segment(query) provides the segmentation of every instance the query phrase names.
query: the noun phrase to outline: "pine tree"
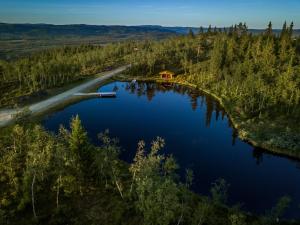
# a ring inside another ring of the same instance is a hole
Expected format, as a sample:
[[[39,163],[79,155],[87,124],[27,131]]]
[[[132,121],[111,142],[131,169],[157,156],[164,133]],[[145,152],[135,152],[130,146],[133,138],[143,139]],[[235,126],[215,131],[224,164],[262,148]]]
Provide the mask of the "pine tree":
[[[268,25],[268,28],[266,29],[266,33],[265,31],[267,37],[272,37],[273,33],[272,26],[272,22],[270,21]]]
[[[203,34],[204,32],[204,30],[202,26],[200,26],[199,30],[199,34]]]
[[[213,48],[211,52],[210,65],[210,73],[218,79],[220,79],[222,75],[221,72],[222,66],[224,62],[224,44],[221,38],[216,38],[214,42],[214,44]]]
[[[228,35],[231,36],[233,35],[234,31],[234,27],[232,26],[230,26],[228,31]]]
[[[191,38],[195,38],[194,32],[193,32],[192,28],[189,28],[188,37]]]
[[[208,34],[211,34],[212,32],[212,26],[210,24],[207,31]]]
[[[216,34],[218,33],[218,30],[216,26],[215,25],[213,33]]]
[[[76,117],[73,117],[70,123],[71,132],[70,135],[69,140],[70,148],[76,153],[80,155],[80,153],[82,150],[82,148],[86,147],[86,146],[88,142],[87,132],[85,131],[83,127],[80,119],[78,115],[74,116]]]
[[[82,125],[81,121],[78,115],[77,115],[71,119],[70,126],[71,130],[69,134],[69,140],[68,140],[71,151],[79,157],[81,162],[81,170],[85,173],[89,173],[88,169],[91,164],[92,154],[91,146],[88,139],[87,133]]]
[[[293,30],[294,24],[292,21],[288,30],[289,38],[292,38],[293,34]]]
[[[285,38],[287,34],[288,30],[287,29],[287,22],[285,21],[283,25],[283,27],[281,31],[280,38],[281,39]]]

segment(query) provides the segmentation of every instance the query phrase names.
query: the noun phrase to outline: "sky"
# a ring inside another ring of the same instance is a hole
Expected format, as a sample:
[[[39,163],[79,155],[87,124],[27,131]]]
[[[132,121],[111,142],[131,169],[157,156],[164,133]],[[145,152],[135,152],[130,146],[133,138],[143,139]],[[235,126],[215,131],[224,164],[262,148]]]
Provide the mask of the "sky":
[[[195,26],[195,27],[211,25],[221,27],[228,26],[240,22],[246,22],[250,28],[265,28],[270,20],[275,28],[281,28],[284,21],[290,22],[294,21],[296,28],[300,28],[300,0],[151,0],[153,1],[145,0],[0,0],[0,22],[15,23],[40,23],[63,24],[84,24],[107,25],[153,25],[176,26]]]

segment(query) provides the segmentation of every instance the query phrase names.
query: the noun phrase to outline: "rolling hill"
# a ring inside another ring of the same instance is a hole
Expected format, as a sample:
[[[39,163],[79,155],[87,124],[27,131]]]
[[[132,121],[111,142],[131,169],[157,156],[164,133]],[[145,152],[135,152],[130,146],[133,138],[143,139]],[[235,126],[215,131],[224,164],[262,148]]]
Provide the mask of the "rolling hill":
[[[77,45],[84,44],[101,45],[112,42],[117,42],[126,40],[163,39],[171,36],[184,35],[188,33],[191,28],[195,33],[199,32],[199,28],[193,27],[167,27],[156,25],[126,26],[122,26],[88,25],[84,24],[64,25],[42,24],[20,24],[0,23],[0,59],[10,60],[39,50],[68,45]],[[249,31],[255,34],[263,32],[265,30],[259,29],[250,29]],[[300,29],[294,31],[294,35],[300,35]],[[279,34],[281,30],[274,30],[275,34]],[[204,27],[204,31],[208,30]]]

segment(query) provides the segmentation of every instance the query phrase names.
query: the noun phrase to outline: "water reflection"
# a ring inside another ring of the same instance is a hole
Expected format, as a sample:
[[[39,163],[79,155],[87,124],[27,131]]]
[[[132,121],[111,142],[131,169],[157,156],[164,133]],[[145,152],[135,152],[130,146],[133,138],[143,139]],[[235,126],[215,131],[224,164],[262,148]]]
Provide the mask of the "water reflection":
[[[236,129],[232,129],[232,145],[233,147],[236,143],[237,137],[238,137],[238,133]]]
[[[195,112],[198,107],[203,108],[204,105],[206,108],[206,124],[208,128],[210,125],[212,116],[215,111],[215,118],[218,122],[220,112],[222,116],[222,120],[224,119],[225,113],[223,109],[221,108],[219,103],[218,103],[210,97],[199,91],[191,89],[191,88],[176,84],[164,83],[158,84],[160,83],[153,83],[149,82],[145,83],[138,82],[134,83],[127,83],[125,89],[131,93],[136,95],[140,97],[141,96],[146,94],[148,101],[152,101],[155,96],[155,92],[161,92],[163,93],[172,91],[178,93],[182,95],[187,95],[190,97],[191,107]]]
[[[125,90],[132,94],[136,95],[140,97],[145,95],[150,103],[155,97],[157,93],[161,93],[172,92],[188,96],[190,100],[192,110],[195,111],[199,108],[200,109],[205,110],[205,124],[208,129],[212,123],[213,113],[216,122],[220,119],[223,121],[226,115],[225,111],[219,103],[211,97],[200,91],[183,85],[168,83],[139,82],[134,83],[126,83]],[[260,165],[263,161],[263,155],[266,154],[274,155],[260,148],[253,147],[252,156],[255,161],[256,165]],[[228,127],[232,128],[231,140],[231,145],[235,146],[238,138],[238,134],[237,130],[233,128],[231,121],[227,118]],[[297,159],[289,159],[297,163],[299,167],[300,163]],[[115,86],[114,90],[120,89],[116,86]]]
[[[215,113],[215,121],[218,121],[221,114],[221,120],[223,120],[226,114],[224,110],[219,103],[215,101],[212,97],[206,95],[200,91],[191,89],[192,88],[181,85],[168,83],[137,82],[135,83],[127,83],[125,88],[129,93],[134,94],[138,96],[146,95],[149,102],[151,102],[155,96],[156,92],[161,92],[163,93],[171,91],[180,94],[189,96],[192,110],[195,111],[199,108],[206,110],[205,119],[205,123],[208,128],[211,126],[212,117]],[[237,133],[233,128],[232,139],[232,145],[234,145],[237,137]],[[230,120],[227,126],[232,127]]]
[[[215,114],[215,121],[219,120],[221,114],[221,120],[223,121],[226,115],[225,111],[218,102],[211,97],[200,91],[186,86],[177,84],[169,83],[164,83],[142,82],[137,82],[133,83],[126,83],[125,90],[134,95],[140,97],[145,95],[150,103],[155,97],[157,93],[161,93],[172,92],[177,93],[183,95],[187,95],[190,99],[191,107],[194,112],[199,108],[205,111],[205,123],[207,128],[211,127],[213,114]],[[263,154],[273,154],[259,148],[253,147],[252,155],[256,163],[256,165],[260,165],[263,161]],[[233,128],[231,121],[227,118],[228,127],[232,128],[231,143],[234,147],[238,138],[238,134],[237,130]],[[118,86],[114,86],[114,90],[119,90]],[[299,162],[299,161],[295,159],[290,159],[294,161]]]
[[[163,137],[166,141],[166,148],[163,153],[173,154],[184,173],[186,168],[190,168],[194,171],[195,179],[193,190],[199,193],[208,194],[212,182],[221,177],[231,184],[229,195],[232,203],[243,202],[248,210],[262,212],[275,205],[277,199],[285,195],[290,195],[294,200],[291,215],[299,213],[298,204],[300,200],[300,183],[299,162],[272,155],[241,141],[237,136],[236,130],[232,128],[226,113],[216,101],[203,93],[180,85],[158,84],[149,82],[145,83],[134,83],[114,82],[100,88],[101,91],[117,91],[117,98],[111,99],[88,99],[67,107],[61,111],[55,113],[44,119],[43,124],[48,130],[57,131],[60,124],[67,126],[72,116],[78,113],[93,142],[98,145],[97,134],[106,129],[110,129],[112,137],[118,137],[124,151],[120,157],[129,162],[133,159],[136,151],[136,143],[142,139],[149,143],[157,136]]]
[[[263,161],[263,150],[258,148],[254,148],[253,151],[252,155],[255,160],[256,160],[256,164],[258,165],[262,163]]]

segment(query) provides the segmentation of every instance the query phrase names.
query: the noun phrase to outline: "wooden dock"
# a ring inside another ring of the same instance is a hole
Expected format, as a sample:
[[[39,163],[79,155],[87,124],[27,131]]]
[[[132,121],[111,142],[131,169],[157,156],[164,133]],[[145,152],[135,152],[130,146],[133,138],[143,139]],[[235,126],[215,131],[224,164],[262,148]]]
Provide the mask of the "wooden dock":
[[[75,93],[74,96],[83,96],[90,97],[88,96],[93,97],[116,97],[116,92],[94,92],[92,93]]]

